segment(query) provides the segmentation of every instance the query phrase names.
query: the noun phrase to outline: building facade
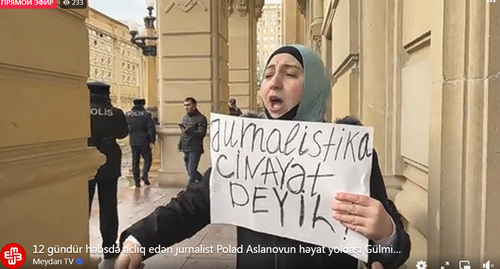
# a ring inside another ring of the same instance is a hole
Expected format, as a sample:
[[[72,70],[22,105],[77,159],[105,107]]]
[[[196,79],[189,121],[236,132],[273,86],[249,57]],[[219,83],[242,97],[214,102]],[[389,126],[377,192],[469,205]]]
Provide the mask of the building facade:
[[[89,81],[103,81],[111,85],[111,98],[114,105],[126,111],[131,108],[133,99],[140,98],[144,98],[146,91],[146,60],[139,48],[131,44],[128,26],[94,9],[89,8],[89,17],[87,20],[87,26],[89,37],[90,70],[89,77]]]
[[[494,230],[500,216],[495,207],[499,202],[500,155],[497,150],[500,146],[500,81],[497,75],[500,71],[500,5],[478,0],[448,1],[431,1],[393,0],[379,1],[357,0],[283,0],[284,42],[306,44],[319,54],[330,71],[332,90],[332,99],[329,113],[331,118],[354,115],[360,118],[366,126],[374,126],[374,147],[378,150],[380,163],[389,192],[402,214],[412,241],[412,253],[407,268],[413,268],[419,260],[427,261],[427,268],[439,268],[447,262],[454,266],[461,260],[468,260],[478,269],[487,260],[500,262],[500,234]]]
[[[257,70],[258,80],[261,79],[267,60],[270,54],[275,50],[282,45],[282,22],[281,24],[282,5],[278,3],[279,4],[265,4],[263,8],[262,16],[259,20],[257,24]]]

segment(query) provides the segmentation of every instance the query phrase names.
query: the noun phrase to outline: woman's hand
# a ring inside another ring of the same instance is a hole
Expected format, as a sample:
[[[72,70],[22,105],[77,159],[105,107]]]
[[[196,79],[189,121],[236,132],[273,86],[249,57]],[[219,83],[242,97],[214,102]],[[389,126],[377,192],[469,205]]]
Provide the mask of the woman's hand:
[[[362,195],[346,193],[338,193],[335,197],[336,201],[333,202],[332,208],[334,212],[333,218],[339,221],[346,227],[365,236],[369,239],[375,241],[379,241],[387,238],[391,236],[394,228],[392,219],[379,200],[370,197]]]
[[[139,248],[140,247],[131,242],[125,242],[123,246],[123,249],[128,249],[128,251],[124,252],[121,253],[115,263],[115,269],[143,269],[144,267],[144,263],[142,263],[142,258],[141,253],[135,253],[134,250]]]

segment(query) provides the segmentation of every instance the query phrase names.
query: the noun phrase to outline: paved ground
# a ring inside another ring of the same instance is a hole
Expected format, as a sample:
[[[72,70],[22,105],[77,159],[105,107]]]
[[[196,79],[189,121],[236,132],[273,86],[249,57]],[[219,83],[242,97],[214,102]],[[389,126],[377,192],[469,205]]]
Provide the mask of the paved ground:
[[[119,183],[118,198],[119,221],[120,223],[119,231],[121,231],[150,213],[158,206],[167,203],[171,198],[179,192],[179,189],[171,189],[159,188],[157,183],[154,177],[151,178],[152,183],[151,187],[137,189],[129,186],[129,182],[125,179],[120,179]],[[167,268],[170,269],[185,269],[210,268],[231,269],[235,268],[236,262],[235,255],[229,254],[180,254],[176,256],[173,254],[159,254],[149,259],[145,263],[145,269]],[[210,225],[191,238],[179,243],[178,247],[194,247],[201,244],[207,246],[215,246],[219,245],[223,246],[236,245],[236,230],[233,226],[219,225]],[[101,238],[99,228],[99,210],[97,200],[95,196],[92,209],[92,213],[90,221],[90,245],[97,248],[101,243]],[[113,264],[106,262],[102,262],[99,267],[102,269],[112,268]],[[124,155],[124,167],[128,162]],[[172,250],[175,251],[175,245]]]

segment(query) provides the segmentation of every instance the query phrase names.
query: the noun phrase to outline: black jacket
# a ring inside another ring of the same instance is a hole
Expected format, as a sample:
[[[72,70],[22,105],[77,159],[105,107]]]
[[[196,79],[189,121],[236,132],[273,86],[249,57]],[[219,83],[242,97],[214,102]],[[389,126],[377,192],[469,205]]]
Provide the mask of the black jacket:
[[[127,112],[126,116],[128,125],[130,131],[129,136],[130,146],[145,146],[155,142],[156,136],[155,122],[152,118],[152,115],[148,112],[141,106],[134,106],[131,111]]]
[[[229,106],[229,115],[234,116],[241,116],[243,114],[241,110],[237,107],[233,107]]]
[[[200,112],[197,110],[190,114],[186,114],[182,120],[182,125],[184,125],[187,130],[181,134],[178,145],[178,150],[184,152],[196,152],[203,153],[204,151],[203,140],[206,135],[207,131],[207,118]]]
[[[121,244],[130,235],[134,235],[146,250],[146,254],[143,258],[145,259],[155,254],[148,252],[150,247],[162,246],[167,247],[191,237],[204,227],[210,223],[210,200],[209,181],[211,169],[207,169],[202,181],[193,187],[188,187],[186,191],[182,191],[166,205],[158,207],[153,213],[136,223],[122,233],[120,240]],[[242,253],[237,255],[237,269],[289,269],[293,268],[304,269],[357,269],[357,260],[346,254],[317,254],[313,256],[309,254],[260,254]],[[374,261],[380,261],[386,269],[394,269],[399,267],[408,259],[410,251],[410,242],[409,235],[405,232],[400,215],[395,206],[388,198],[379,166],[376,152],[374,150],[371,183],[371,196],[380,200],[393,219],[396,225],[398,240],[397,244],[393,249],[401,252],[398,254],[393,254],[388,258],[374,254],[369,254],[369,265]],[[257,232],[244,228],[238,227],[237,235],[238,239],[238,246],[243,245],[244,251],[249,246],[294,246],[298,249],[299,244],[303,246],[312,246],[312,245],[285,238]]]
[[[101,166],[100,166],[94,179],[98,180],[112,178],[118,178],[121,174],[121,164],[122,154],[120,146],[116,143],[116,139],[124,139],[128,134],[128,128],[125,116],[122,110],[117,108],[106,102],[100,100],[94,97],[96,100],[91,103],[90,113],[91,129],[91,136],[88,143],[89,145],[97,148],[100,152],[106,156],[106,162]]]

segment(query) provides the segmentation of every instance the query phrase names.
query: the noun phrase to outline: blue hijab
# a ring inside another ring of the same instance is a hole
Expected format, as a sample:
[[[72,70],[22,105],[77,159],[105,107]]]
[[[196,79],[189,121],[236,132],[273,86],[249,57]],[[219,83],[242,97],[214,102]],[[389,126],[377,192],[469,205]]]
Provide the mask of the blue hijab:
[[[290,120],[304,121],[323,122],[325,118],[326,103],[329,99],[330,91],[331,93],[330,81],[327,71],[320,57],[307,47],[302,45],[288,45],[278,49],[270,55],[269,61],[275,54],[288,53],[295,57],[302,64],[304,71],[304,88],[301,100],[298,107],[294,108],[296,111],[294,116]],[[297,51],[301,55],[296,55]]]

